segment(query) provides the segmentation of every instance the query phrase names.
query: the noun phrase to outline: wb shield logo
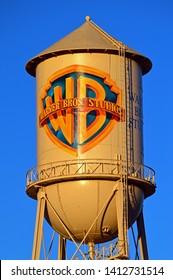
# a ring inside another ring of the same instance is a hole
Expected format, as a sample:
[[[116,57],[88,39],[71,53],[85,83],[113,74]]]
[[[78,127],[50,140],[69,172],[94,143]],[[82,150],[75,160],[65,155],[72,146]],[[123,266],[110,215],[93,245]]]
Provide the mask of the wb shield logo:
[[[53,74],[48,81],[41,96],[41,112],[39,118],[40,127],[44,127],[48,136],[58,147],[74,155],[79,155],[91,149],[99,143],[111,132],[117,121],[124,121],[124,110],[121,106],[121,90],[117,87],[115,82],[110,79],[109,74],[99,70],[85,66],[78,65],[74,65],[63,69]]]

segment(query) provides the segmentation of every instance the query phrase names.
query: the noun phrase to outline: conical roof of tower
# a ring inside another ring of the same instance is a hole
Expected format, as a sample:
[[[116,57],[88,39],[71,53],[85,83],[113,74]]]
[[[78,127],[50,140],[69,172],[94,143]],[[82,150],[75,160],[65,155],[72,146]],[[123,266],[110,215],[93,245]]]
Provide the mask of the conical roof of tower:
[[[146,57],[132,49],[108,34],[93,22],[91,21],[89,16],[86,17],[86,22],[78,28],[65,37],[58,41],[54,44],[28,61],[26,65],[26,71],[33,76],[37,75],[36,74],[36,68],[38,64],[49,58],[65,54],[92,52],[93,53],[108,53],[120,55],[125,54],[126,57],[130,58],[135,61],[141,65],[143,75],[150,71],[152,64],[150,60]]]

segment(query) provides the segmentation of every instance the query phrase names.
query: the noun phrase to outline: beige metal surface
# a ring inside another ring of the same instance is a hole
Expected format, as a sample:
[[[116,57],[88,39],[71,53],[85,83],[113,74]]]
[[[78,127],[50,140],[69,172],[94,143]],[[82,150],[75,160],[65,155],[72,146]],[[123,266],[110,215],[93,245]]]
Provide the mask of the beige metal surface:
[[[72,32],[68,35],[57,42],[30,60],[26,65],[26,69],[31,75],[35,76],[36,72],[35,71],[37,66],[42,62],[52,57],[59,56],[66,54],[83,53],[87,52],[90,53],[105,53],[118,54],[120,46],[126,48],[126,56],[130,58],[140,64],[142,69],[143,74],[145,74],[151,69],[152,65],[151,61],[146,57],[125,45],[121,42],[113,37],[109,35],[100,28],[90,20],[86,20],[84,24]]]
[[[89,234],[85,240],[86,242],[93,241],[96,243],[101,243],[117,237],[118,224],[117,223],[117,209],[115,197],[111,197],[116,182],[104,181],[86,180],[84,181],[66,182],[45,187],[46,196],[67,227],[73,235],[76,241],[81,241],[97,216],[103,207],[103,209],[95,224],[93,226]],[[140,213],[144,196],[143,192],[138,187],[129,186],[129,192],[130,194],[129,199],[130,221],[129,225],[131,225],[139,214]],[[62,235],[69,239],[69,236],[64,228],[60,223],[52,209],[47,204],[47,213],[46,218],[53,228]]]

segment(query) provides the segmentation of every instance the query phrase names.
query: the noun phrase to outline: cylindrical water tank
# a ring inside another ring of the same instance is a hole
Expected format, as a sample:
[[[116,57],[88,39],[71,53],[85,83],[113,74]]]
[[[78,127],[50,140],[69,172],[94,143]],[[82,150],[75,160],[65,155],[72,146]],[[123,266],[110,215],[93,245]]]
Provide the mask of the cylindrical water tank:
[[[90,228],[89,233],[86,238],[86,242],[92,241],[98,243],[110,240],[117,236],[117,227],[116,194],[111,196],[116,186],[116,182],[123,181],[123,176],[128,175],[128,200],[129,226],[135,221],[141,210],[144,198],[154,192],[151,175],[145,179],[145,168],[143,164],[143,126],[142,103],[142,75],[148,72],[152,66],[150,60],[134,51],[107,34],[87,18],[86,22],[79,28],[69,35],[55,44],[51,47],[28,62],[26,69],[31,75],[36,76],[37,116],[37,158],[38,166],[28,172],[27,194],[36,199],[37,186],[44,187],[47,199],[45,218],[54,229],[63,236],[70,239],[68,232],[70,232],[76,241],[81,241]]]

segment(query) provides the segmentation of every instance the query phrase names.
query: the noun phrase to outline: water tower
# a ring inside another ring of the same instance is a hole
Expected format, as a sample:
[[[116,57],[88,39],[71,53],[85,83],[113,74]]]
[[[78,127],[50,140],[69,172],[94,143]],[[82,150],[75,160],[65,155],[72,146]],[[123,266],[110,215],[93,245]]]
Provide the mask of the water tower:
[[[154,171],[149,167],[144,165],[143,142],[142,76],[149,72],[152,66],[150,60],[109,35],[87,17],[83,25],[30,60],[26,65],[27,72],[36,78],[37,118],[37,166],[28,171],[26,192],[28,196],[38,201],[32,259],[39,259],[43,234],[42,229],[44,219],[59,236],[58,251],[58,259],[66,259],[66,244],[69,239],[76,246],[72,259],[77,258],[77,254],[81,255],[83,259],[129,259],[129,249],[131,245],[128,236],[128,229],[136,223],[137,235],[135,244],[140,246],[140,259],[148,259],[148,255],[142,209],[144,200],[155,192]],[[88,253],[84,254],[82,250],[82,244],[87,244]],[[97,244],[101,244],[97,249]],[[108,253],[104,253],[106,248]]]

